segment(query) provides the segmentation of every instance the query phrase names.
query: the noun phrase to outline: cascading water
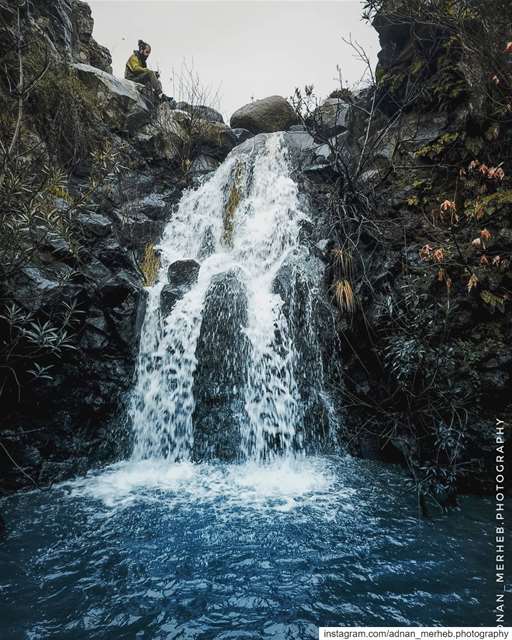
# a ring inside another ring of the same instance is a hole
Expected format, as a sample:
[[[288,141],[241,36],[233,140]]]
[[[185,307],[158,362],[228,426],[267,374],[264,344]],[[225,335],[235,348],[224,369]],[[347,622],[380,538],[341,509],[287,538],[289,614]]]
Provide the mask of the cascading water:
[[[296,350],[281,296],[273,290],[275,277],[289,256],[298,249],[300,226],[307,216],[300,210],[297,185],[290,176],[290,167],[282,134],[265,136],[263,144],[244,145],[244,151],[232,153],[209,181],[196,190],[186,193],[165,231],[161,244],[161,268],[157,283],[151,288],[142,333],[136,387],[132,395],[130,411],[135,435],[133,458],[170,458],[176,460],[190,458],[194,443],[194,376],[197,365],[196,350],[203,320],[205,303],[213,284],[228,273],[238,280],[246,298],[245,319],[240,321],[240,330],[248,345],[245,355],[247,374],[234,393],[244,400],[239,425],[240,435],[239,456],[246,459],[268,459],[276,451],[299,451],[301,447],[301,405],[295,377]],[[160,312],[160,299],[170,265],[182,260],[194,260],[201,264],[197,282],[175,303],[167,318]],[[235,308],[226,310],[231,317],[235,312]]]

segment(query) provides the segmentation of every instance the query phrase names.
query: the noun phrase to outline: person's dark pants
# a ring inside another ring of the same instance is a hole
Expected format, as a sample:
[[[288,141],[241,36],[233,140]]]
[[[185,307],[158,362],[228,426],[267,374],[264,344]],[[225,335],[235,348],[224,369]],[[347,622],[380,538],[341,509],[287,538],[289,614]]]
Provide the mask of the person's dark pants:
[[[147,69],[142,72],[137,74],[130,74],[125,76],[130,80],[149,86],[158,97],[162,92],[162,86],[154,71]]]

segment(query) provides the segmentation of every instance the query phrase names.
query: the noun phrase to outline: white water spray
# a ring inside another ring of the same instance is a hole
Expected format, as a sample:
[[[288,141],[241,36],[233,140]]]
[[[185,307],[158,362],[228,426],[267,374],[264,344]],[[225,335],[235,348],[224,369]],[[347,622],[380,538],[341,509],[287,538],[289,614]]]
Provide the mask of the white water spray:
[[[196,347],[200,333],[205,301],[212,279],[220,274],[235,272],[247,291],[247,325],[244,330],[250,344],[247,381],[240,393],[244,400],[246,417],[239,426],[241,438],[241,458],[258,460],[268,459],[276,451],[287,452],[300,449],[301,405],[294,372],[296,353],[288,322],[283,309],[284,301],[273,289],[274,278],[285,261],[298,246],[300,225],[306,216],[300,211],[297,186],[291,177],[286,148],[281,133],[265,136],[264,145],[254,144],[252,149],[235,150],[208,181],[199,188],[184,195],[175,214],[166,229],[160,246],[162,263],[157,283],[149,289],[149,298],[142,332],[136,384],[131,400],[130,413],[135,434],[134,459],[161,458],[176,460],[190,459],[194,441],[193,415],[194,411],[193,383],[197,364]],[[160,312],[160,294],[166,283],[169,264],[184,259],[193,259],[201,264],[197,283],[176,303],[167,317],[163,319]]]

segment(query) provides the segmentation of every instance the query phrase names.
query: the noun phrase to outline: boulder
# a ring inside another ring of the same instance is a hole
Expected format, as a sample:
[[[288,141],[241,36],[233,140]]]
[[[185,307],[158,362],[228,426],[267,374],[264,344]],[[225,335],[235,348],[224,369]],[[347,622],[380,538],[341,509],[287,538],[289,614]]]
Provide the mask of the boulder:
[[[142,86],[129,80],[118,78],[100,69],[87,64],[78,63],[73,65],[76,70],[81,81],[91,90],[95,93],[105,114],[105,118],[110,126],[118,130],[123,130],[127,128],[131,130],[139,128],[150,121],[151,117],[150,108],[140,94],[139,90]]]
[[[174,110],[168,103],[162,103],[158,107],[154,120],[140,129],[134,135],[135,142],[145,155],[157,160],[172,161],[181,159],[185,149],[191,149],[193,158],[203,154],[222,161],[237,143],[237,138],[228,126],[220,122],[197,118],[192,118],[188,112],[178,109]]]
[[[173,263],[169,266],[168,273],[168,278],[169,284],[165,285],[161,292],[160,303],[161,314],[165,317],[170,314],[176,302],[182,298],[191,288],[196,283],[199,274],[200,264],[193,260],[181,260]]]
[[[176,105],[176,109],[184,111],[198,118],[211,122],[218,122],[224,124],[224,120],[222,115],[217,111],[210,107],[202,105],[192,105],[188,103],[184,102],[178,102]]]
[[[324,140],[332,137],[347,130],[350,110],[350,104],[338,98],[329,98],[313,112],[312,119],[312,124],[315,130],[316,137]]]
[[[287,130],[292,125],[298,122],[297,115],[289,103],[282,96],[272,96],[252,102],[240,108],[231,116],[230,123],[232,128],[244,128],[255,134],[260,133],[267,133]]]
[[[217,122],[212,122],[205,120],[196,120],[193,124],[193,145],[196,154],[201,153],[221,161],[224,160],[227,155],[238,143],[236,136],[227,125]]]

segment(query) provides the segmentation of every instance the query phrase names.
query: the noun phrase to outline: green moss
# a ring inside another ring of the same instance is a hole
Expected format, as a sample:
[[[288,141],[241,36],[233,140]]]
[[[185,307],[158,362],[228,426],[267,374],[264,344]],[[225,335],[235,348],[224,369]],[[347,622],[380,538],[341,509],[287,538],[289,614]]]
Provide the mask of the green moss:
[[[416,157],[423,158],[428,158],[433,160],[439,158],[451,146],[459,139],[460,133],[456,132],[444,134],[436,139],[433,143],[421,147],[415,152]]]
[[[466,203],[466,211],[469,216],[477,219],[481,219],[501,212],[502,208],[512,206],[512,189],[504,190],[491,194],[477,198]]]
[[[104,127],[101,108],[96,93],[80,81],[76,72],[68,67],[60,66],[50,70],[35,88],[29,104],[33,122],[41,138],[45,140],[52,154],[65,166],[73,166],[89,158],[94,151],[102,145]]]

